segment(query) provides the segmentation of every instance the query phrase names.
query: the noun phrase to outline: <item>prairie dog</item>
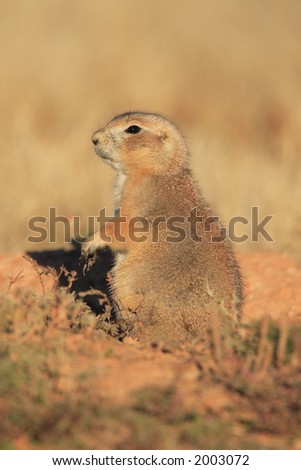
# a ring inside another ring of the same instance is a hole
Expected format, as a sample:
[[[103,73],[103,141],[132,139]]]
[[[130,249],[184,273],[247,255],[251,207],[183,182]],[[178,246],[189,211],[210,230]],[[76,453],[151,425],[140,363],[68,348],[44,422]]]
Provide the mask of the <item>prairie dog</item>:
[[[92,139],[97,154],[114,168],[117,174],[114,195],[115,209],[119,209],[118,215],[82,246],[85,257],[108,245],[117,254],[115,264],[112,270],[112,296],[117,316],[131,320],[130,336],[142,341],[158,340],[181,341],[204,333],[216,314],[221,325],[234,325],[240,320],[243,297],[243,289],[238,264],[229,242],[223,233],[219,221],[199,190],[190,170],[188,152],[184,139],[175,125],[160,115],[138,112],[129,112],[115,117],[104,127],[94,133]],[[139,226],[138,234],[132,231]]]

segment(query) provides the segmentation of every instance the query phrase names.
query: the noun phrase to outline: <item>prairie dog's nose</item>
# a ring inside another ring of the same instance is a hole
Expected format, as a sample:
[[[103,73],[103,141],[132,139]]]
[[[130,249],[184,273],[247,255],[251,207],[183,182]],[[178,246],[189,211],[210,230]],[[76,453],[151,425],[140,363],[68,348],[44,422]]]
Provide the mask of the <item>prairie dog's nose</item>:
[[[96,134],[98,133],[94,133],[92,137],[92,141],[94,145],[97,145],[99,143],[99,139]]]

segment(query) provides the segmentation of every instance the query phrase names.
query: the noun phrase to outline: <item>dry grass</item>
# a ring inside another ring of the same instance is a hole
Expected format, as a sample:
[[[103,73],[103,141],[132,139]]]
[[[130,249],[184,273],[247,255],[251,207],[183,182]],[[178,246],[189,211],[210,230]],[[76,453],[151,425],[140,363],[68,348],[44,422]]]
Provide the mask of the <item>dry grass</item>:
[[[1,209],[0,250],[33,249],[25,242],[28,235],[27,219],[35,215],[47,215],[49,207],[57,207],[58,213],[70,217],[81,214],[83,231],[87,230],[85,216],[97,214],[99,207],[111,205],[110,189],[113,173],[94,156],[90,141],[91,133],[115,114],[130,109],[140,109],[159,112],[175,120],[184,131],[193,155],[193,166],[206,194],[226,221],[235,214],[249,216],[251,205],[259,205],[261,215],[276,214],[270,228],[277,243],[246,244],[239,248],[263,248],[287,251],[299,259],[301,176],[300,165],[301,137],[301,83],[300,30],[301,9],[299,0],[247,1],[231,0],[227,2],[189,0],[185,3],[171,0],[146,2],[114,0],[109,2],[90,0],[85,2],[63,0],[18,2],[14,0],[2,0],[0,7],[0,24],[3,66],[0,71],[1,167],[0,182],[4,199]],[[58,244],[62,245],[62,237],[59,233]]]
[[[300,448],[301,412],[300,376],[301,330],[290,324],[271,323],[268,319],[248,327],[243,337],[213,329],[208,338],[176,347],[160,345],[146,346],[121,343],[109,337],[103,330],[103,325],[86,306],[64,290],[39,295],[18,291],[1,297],[0,328],[0,397],[0,448],[67,449],[232,449],[267,449]]]

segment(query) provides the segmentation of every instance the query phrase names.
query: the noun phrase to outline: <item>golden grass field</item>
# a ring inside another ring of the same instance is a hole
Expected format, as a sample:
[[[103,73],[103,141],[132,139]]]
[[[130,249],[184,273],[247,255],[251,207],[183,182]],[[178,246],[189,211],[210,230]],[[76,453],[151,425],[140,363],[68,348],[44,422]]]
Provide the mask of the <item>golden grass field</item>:
[[[301,228],[301,3],[297,0],[210,0],[151,0],[26,0],[0,0],[0,33],[2,61],[0,71],[1,166],[0,289],[0,449],[301,449],[301,292],[300,244]],[[94,154],[90,135],[115,115],[128,110],[156,111],[175,121],[182,130],[191,152],[193,170],[206,196],[226,222],[233,216],[250,217],[251,207],[258,206],[260,219],[272,214],[274,218],[266,227],[275,241],[235,244],[239,257],[246,286],[246,299],[242,326],[235,332],[210,328],[207,336],[182,345],[140,344],[125,336],[126,330],[112,319],[108,304],[103,315],[95,316],[99,310],[111,258],[105,250],[85,276],[79,261],[80,249],[65,243],[60,229],[55,243],[29,244],[28,220],[35,216],[47,216],[51,206],[72,222],[80,215],[82,236],[88,232],[87,216],[96,216],[101,207],[112,208],[113,171]],[[22,256],[26,249],[30,252],[26,260]]]
[[[26,239],[30,233],[27,226],[28,219],[37,215],[47,216],[49,207],[57,207],[57,215],[80,216],[83,235],[87,232],[86,216],[97,215],[100,207],[111,207],[112,171],[95,157],[90,139],[93,131],[104,124],[116,114],[130,109],[158,112],[174,120],[184,132],[192,155],[192,164],[197,178],[207,197],[226,222],[234,215],[249,217],[251,206],[259,206],[260,217],[269,214],[275,217],[267,226],[275,242],[242,243],[237,249],[250,250],[266,249],[286,252],[300,260],[301,210],[301,54],[301,6],[299,0],[249,1],[231,0],[227,2],[189,0],[185,2],[170,0],[159,1],[115,0],[108,2],[97,0],[80,1],[54,0],[19,2],[15,0],[0,0],[0,33],[2,46],[2,66],[0,71],[1,161],[0,185],[3,193],[1,211],[1,250],[42,249],[47,243],[33,247]],[[56,246],[63,246],[62,234],[59,230]]]

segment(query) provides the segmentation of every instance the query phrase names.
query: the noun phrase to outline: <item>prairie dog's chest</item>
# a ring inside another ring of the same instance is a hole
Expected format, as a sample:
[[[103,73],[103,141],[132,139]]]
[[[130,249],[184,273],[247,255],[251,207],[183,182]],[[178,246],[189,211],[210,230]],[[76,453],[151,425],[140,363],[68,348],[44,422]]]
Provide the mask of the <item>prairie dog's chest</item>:
[[[113,194],[114,200],[114,208],[115,216],[120,212],[120,208],[123,189],[126,181],[126,176],[123,172],[118,172],[116,180]],[[115,256],[115,266],[117,265],[125,259],[126,255],[126,253],[117,253]]]
[[[126,176],[123,172],[119,172],[117,173],[117,177],[116,179],[113,193],[114,203],[114,208],[115,210],[119,208],[120,208],[121,199],[123,190],[126,180],[127,177]]]

